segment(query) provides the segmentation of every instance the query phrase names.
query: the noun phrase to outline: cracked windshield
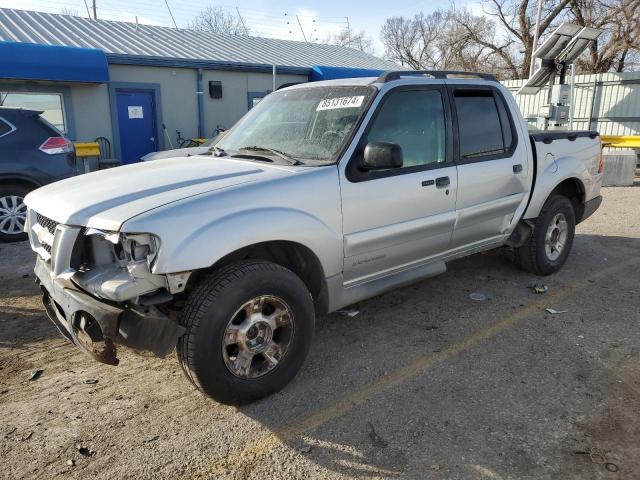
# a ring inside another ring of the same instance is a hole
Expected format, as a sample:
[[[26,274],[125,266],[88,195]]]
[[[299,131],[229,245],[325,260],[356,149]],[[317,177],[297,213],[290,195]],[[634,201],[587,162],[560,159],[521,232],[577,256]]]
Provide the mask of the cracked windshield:
[[[296,89],[274,93],[268,96],[248,113],[214,148],[221,154],[261,159],[280,163],[284,161],[295,164],[323,164],[335,162],[343,146],[348,140],[375,91],[373,87],[364,86],[352,87],[313,87]]]

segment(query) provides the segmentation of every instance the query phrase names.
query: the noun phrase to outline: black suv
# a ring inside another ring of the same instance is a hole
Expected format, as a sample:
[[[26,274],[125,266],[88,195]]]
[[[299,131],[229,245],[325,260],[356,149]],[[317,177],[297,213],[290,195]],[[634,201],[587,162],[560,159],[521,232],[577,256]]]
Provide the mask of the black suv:
[[[0,242],[12,242],[26,239],[26,235],[23,231],[26,217],[26,207],[22,201],[27,193],[43,185],[75,175],[77,171],[73,144],[67,139],[53,126],[39,115],[43,112],[23,109],[0,107]]]

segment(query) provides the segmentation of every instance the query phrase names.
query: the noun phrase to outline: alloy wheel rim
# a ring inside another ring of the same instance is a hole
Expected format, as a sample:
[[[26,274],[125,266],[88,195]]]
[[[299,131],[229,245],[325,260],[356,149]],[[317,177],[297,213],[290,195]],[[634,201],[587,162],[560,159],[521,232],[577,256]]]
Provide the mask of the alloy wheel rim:
[[[222,348],[225,366],[234,376],[244,379],[252,379],[260,377],[270,372],[278,366],[289,350],[294,331],[294,324],[292,312],[288,305],[279,297],[268,295],[264,295],[253,298],[241,306],[234,314],[225,329]]]
[[[9,195],[0,197],[0,233],[11,235],[17,235],[23,233],[26,220],[26,206],[23,197],[15,195]]]
[[[567,242],[569,229],[568,223],[564,214],[562,213],[557,213],[553,218],[547,230],[545,237],[545,250],[547,258],[552,261],[557,260],[562,254]]]

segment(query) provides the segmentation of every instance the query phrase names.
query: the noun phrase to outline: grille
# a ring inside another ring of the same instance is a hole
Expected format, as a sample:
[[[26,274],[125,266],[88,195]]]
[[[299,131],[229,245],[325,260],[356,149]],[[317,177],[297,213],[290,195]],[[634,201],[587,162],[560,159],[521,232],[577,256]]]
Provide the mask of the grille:
[[[40,214],[36,212],[37,223],[41,226],[48,230],[54,236],[56,228],[59,223]],[[52,253],[52,246],[42,242],[41,245],[51,256]]]
[[[37,214],[37,223],[48,230],[52,235],[55,233],[55,230],[58,224],[59,223],[46,217],[38,213]]]

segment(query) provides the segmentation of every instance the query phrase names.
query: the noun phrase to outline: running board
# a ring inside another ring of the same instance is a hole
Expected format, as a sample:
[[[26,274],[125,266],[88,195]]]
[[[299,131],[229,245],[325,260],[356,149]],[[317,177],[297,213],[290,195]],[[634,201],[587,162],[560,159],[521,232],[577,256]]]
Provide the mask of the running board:
[[[438,261],[432,263],[404,270],[400,272],[347,288],[343,288],[342,275],[335,276],[329,286],[331,303],[329,311],[334,311],[338,309],[381,294],[394,289],[414,283],[421,280],[441,274],[446,272],[446,264],[442,261]]]

